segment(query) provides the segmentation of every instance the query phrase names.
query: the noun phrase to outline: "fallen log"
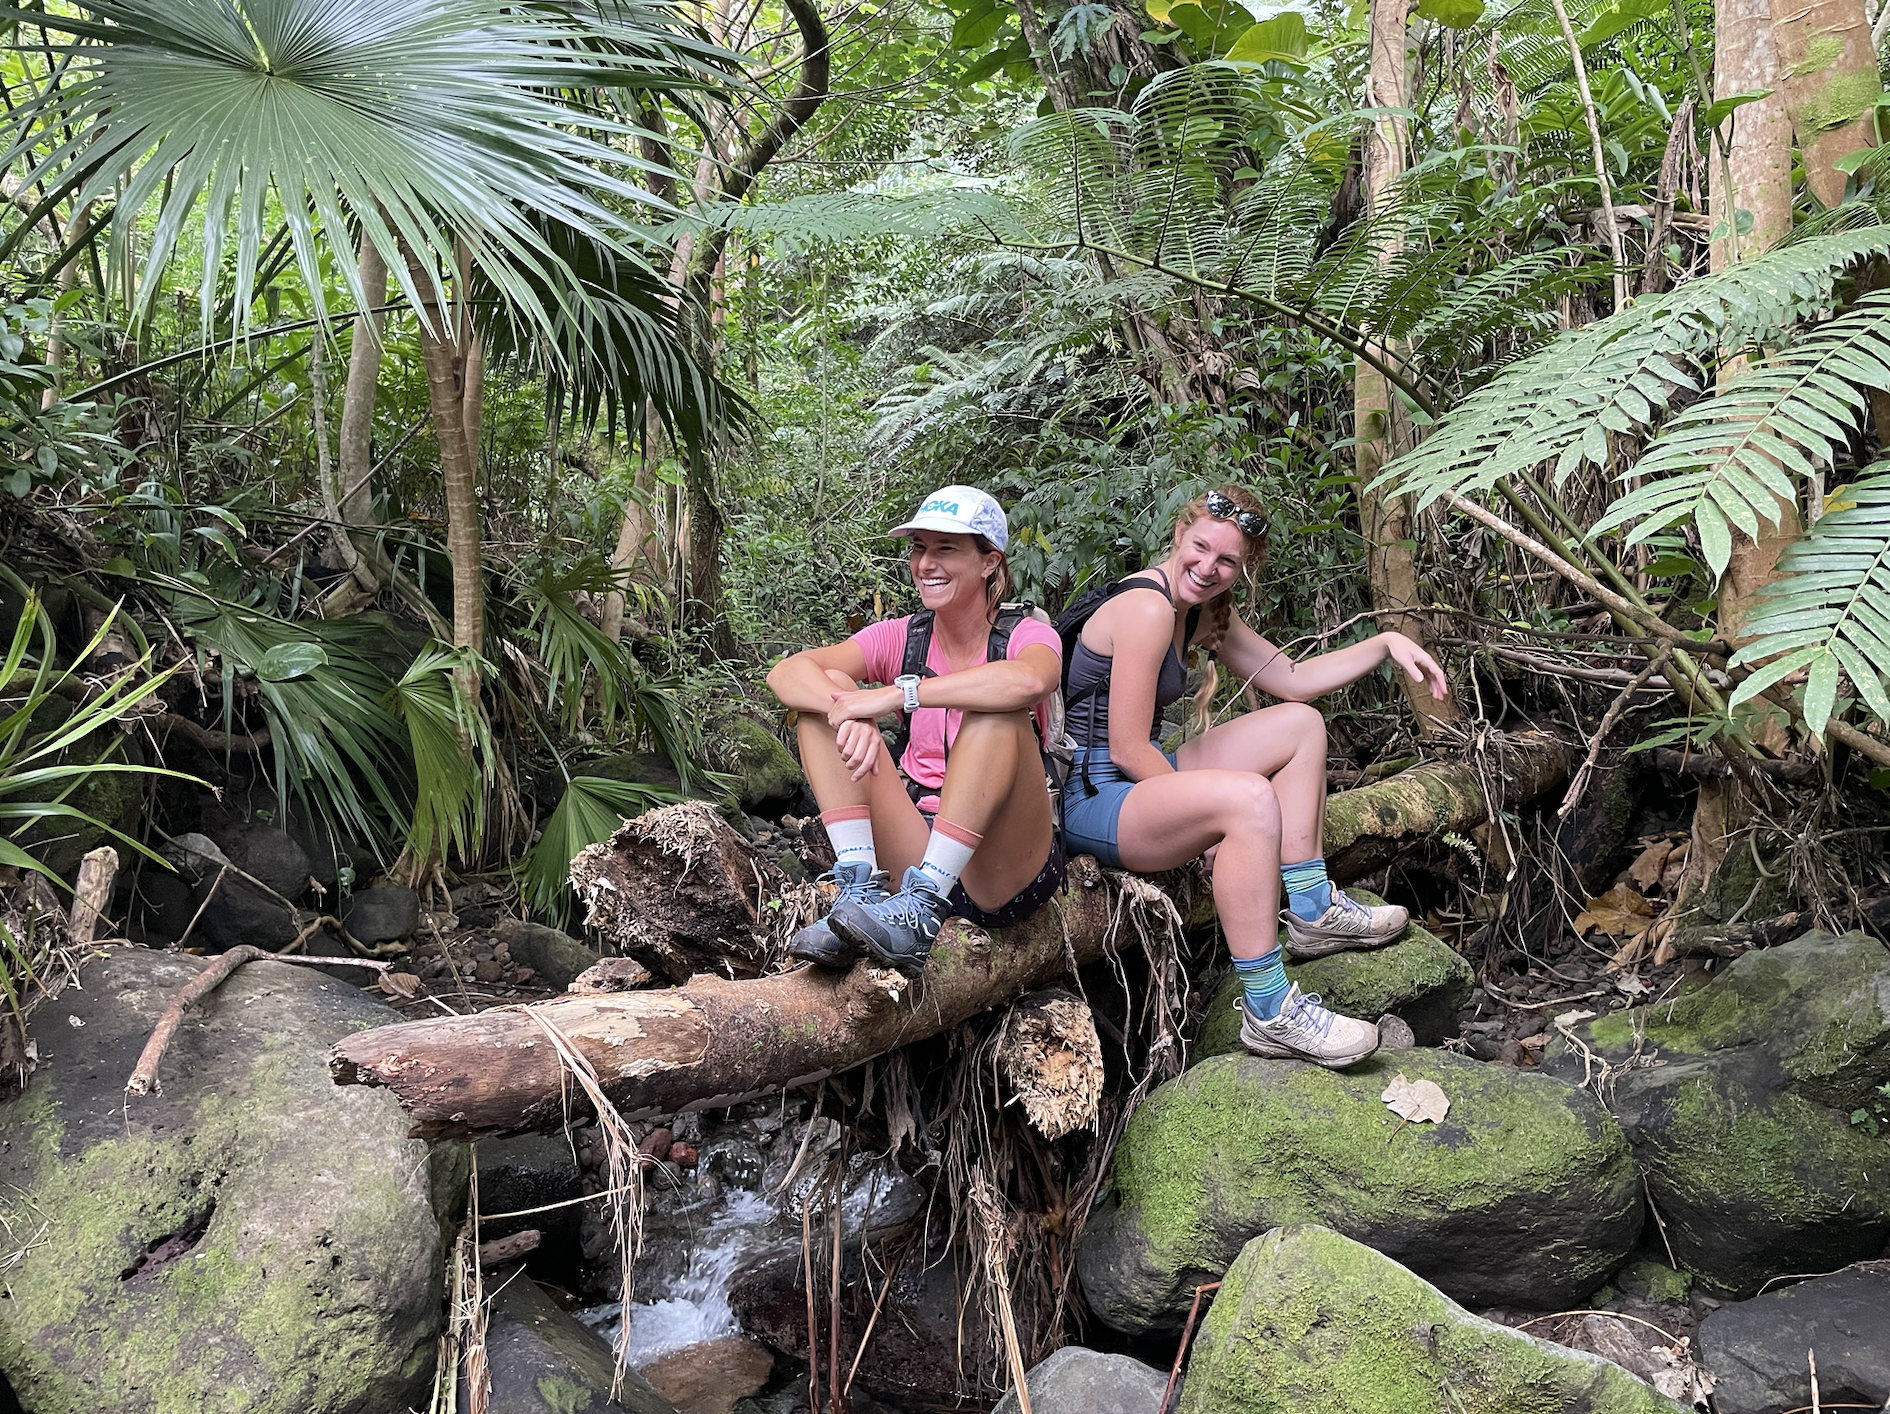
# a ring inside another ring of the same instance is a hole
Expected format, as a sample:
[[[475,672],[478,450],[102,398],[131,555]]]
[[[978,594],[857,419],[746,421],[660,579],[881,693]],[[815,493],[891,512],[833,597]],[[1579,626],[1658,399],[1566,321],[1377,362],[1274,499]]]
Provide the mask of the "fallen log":
[[[330,1065],[336,1083],[388,1086],[413,1116],[415,1136],[465,1138],[556,1128],[585,1105],[539,1023],[556,1028],[592,1067],[609,1100],[631,1119],[726,1105],[837,1073],[901,1046],[944,1032],[1118,949],[1139,945],[1141,933],[1181,921],[1169,896],[1144,878],[1104,874],[1092,858],[1072,860],[1069,893],[1018,927],[987,931],[948,921],[918,982],[864,963],[847,972],[810,968],[738,982],[704,971],[669,989],[561,997],[522,1008],[426,1019],[356,1033],[337,1044]],[[1567,752],[1551,738],[1509,738],[1499,756],[1509,768],[1484,782],[1474,768],[1447,763],[1420,766],[1372,786],[1329,797],[1326,837],[1336,879],[1357,879],[1421,837],[1482,824],[1491,805],[1513,807],[1553,787],[1567,770]]]
[[[1372,785],[1329,795],[1323,841],[1330,875],[1342,884],[1374,873],[1417,844],[1450,831],[1463,831],[1488,821],[1490,809],[1514,808],[1538,797],[1565,779],[1571,764],[1568,744],[1544,732],[1497,735],[1483,755],[1484,766],[1458,758],[1419,765]]]

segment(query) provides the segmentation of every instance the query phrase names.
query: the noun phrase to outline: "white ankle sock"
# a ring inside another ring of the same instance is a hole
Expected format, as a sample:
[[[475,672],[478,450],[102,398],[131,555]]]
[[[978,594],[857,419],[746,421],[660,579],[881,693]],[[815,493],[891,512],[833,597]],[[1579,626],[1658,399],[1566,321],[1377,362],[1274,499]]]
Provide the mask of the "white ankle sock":
[[[864,805],[822,813],[821,819],[835,852],[837,863],[864,863],[874,870],[878,868],[869,811]]]
[[[940,895],[949,893],[982,840],[982,835],[940,819],[935,822],[920,869],[933,881]]]

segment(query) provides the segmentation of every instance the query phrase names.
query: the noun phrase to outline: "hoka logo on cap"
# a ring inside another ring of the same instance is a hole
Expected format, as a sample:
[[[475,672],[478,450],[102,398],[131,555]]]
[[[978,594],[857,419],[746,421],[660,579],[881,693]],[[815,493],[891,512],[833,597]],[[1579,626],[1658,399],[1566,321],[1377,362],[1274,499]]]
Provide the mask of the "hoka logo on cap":
[[[923,501],[917,513],[907,522],[889,532],[896,536],[904,536],[920,530],[981,536],[1001,551],[1006,547],[1008,536],[1007,518],[1001,505],[992,497],[978,488],[966,486],[947,486],[933,493]]]

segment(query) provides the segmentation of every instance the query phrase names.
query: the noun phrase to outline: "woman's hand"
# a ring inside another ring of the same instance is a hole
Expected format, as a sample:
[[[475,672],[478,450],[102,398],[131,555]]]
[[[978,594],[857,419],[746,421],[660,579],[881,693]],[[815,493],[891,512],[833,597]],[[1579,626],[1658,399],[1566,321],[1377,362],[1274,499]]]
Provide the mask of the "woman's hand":
[[[1406,672],[1412,682],[1428,684],[1434,699],[1441,701],[1449,695],[1449,686],[1443,670],[1436,660],[1414,641],[1402,633],[1392,631],[1384,633],[1388,657]]]
[[[835,728],[838,751],[856,781],[869,774],[877,774],[883,741],[877,723],[879,718],[899,710],[903,704],[903,694],[896,687],[831,693],[832,703],[827,714],[828,723]]]

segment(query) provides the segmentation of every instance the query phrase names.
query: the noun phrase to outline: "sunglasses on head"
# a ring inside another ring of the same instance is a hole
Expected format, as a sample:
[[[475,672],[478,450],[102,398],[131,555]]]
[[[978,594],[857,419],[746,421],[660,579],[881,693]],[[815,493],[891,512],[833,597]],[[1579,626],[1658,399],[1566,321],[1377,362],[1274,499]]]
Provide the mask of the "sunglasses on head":
[[[1267,518],[1261,513],[1242,509],[1229,497],[1217,490],[1210,490],[1205,497],[1206,508],[1213,518],[1233,521],[1242,533],[1251,538],[1263,538],[1267,528]]]

